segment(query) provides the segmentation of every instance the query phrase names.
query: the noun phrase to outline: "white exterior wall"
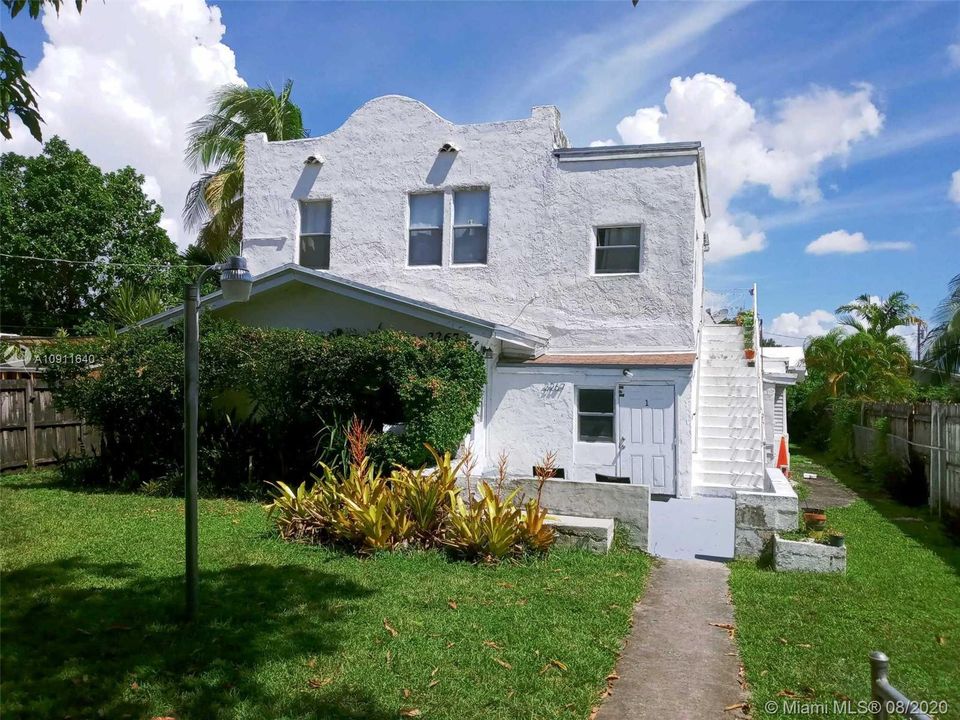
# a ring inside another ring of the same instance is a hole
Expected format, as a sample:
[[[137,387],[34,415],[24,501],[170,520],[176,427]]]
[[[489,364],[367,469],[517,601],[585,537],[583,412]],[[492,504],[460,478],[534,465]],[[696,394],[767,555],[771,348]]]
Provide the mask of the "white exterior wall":
[[[488,390],[485,411],[487,425],[485,442],[487,451],[486,468],[495,468],[497,455],[503,450],[508,454],[510,472],[527,476],[549,450],[557,452],[557,465],[564,468],[566,480],[595,481],[595,473],[617,475],[617,445],[613,443],[578,443],[576,392],[577,387],[601,388],[645,384],[671,384],[675,386],[676,456],[677,495],[688,498],[692,493],[692,475],[691,460],[692,444],[691,401],[692,393],[690,368],[631,368],[633,376],[626,382],[621,368],[549,367],[500,366],[494,370]]]
[[[550,351],[692,350],[702,287],[702,212],[698,207],[697,160],[692,156],[559,163],[552,150],[566,144],[555,107],[537,107],[528,120],[474,125],[452,125],[415,100],[391,95],[364,104],[337,130],[322,137],[268,144],[262,135],[247,137],[245,167],[244,253],[254,274],[298,259],[299,199],[332,199],[331,273],[551,338]],[[490,196],[488,264],[480,266],[452,266],[452,190],[489,186]],[[407,267],[408,193],[441,189],[447,194],[443,267]],[[594,229],[599,225],[638,224],[644,225],[641,273],[632,275],[593,275]],[[459,146],[459,153],[438,153],[446,141]],[[322,167],[303,165],[310,155],[324,158]]]

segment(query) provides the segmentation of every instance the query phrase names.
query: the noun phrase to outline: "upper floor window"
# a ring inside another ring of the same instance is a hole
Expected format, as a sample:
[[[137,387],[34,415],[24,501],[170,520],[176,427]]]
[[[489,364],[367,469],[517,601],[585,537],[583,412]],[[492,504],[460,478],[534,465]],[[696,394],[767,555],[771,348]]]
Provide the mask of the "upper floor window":
[[[639,273],[640,269],[640,258],[642,238],[642,226],[609,227],[596,228],[595,273],[602,274]]]
[[[487,263],[488,235],[489,190],[458,190],[454,194],[454,217],[453,264],[483,264]]]
[[[409,199],[410,220],[409,231],[408,264],[412,266],[442,265],[444,202],[443,193],[436,193],[410,194]]]
[[[330,259],[331,200],[326,200],[300,201],[300,264],[305,267],[317,269],[329,269]]]

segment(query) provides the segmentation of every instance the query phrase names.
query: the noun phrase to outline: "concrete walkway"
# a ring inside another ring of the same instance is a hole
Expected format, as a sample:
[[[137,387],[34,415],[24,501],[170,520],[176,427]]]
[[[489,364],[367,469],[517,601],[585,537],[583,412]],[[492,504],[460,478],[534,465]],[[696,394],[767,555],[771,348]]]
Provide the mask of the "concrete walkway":
[[[852,491],[832,478],[818,475],[812,478],[802,478],[801,482],[809,488],[809,496],[799,504],[804,508],[826,509],[832,507],[846,507],[850,505],[857,499],[857,495]]]
[[[701,560],[665,560],[652,571],[646,593],[634,609],[633,628],[617,668],[619,679],[613,682],[610,695],[600,707],[595,720],[729,720],[744,717],[739,710],[726,708],[747,700],[738,682],[739,663],[735,644],[721,625],[733,625],[733,609],[728,596],[727,580],[729,571],[725,564]]]

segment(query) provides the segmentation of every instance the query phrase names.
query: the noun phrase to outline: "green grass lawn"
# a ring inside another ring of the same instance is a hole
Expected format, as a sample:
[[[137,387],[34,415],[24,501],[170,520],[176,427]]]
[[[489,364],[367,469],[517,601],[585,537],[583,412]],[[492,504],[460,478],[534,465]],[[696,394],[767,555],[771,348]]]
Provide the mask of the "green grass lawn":
[[[835,699],[870,700],[869,651],[882,649],[891,659],[891,682],[914,700],[947,700],[951,710],[940,718],[960,718],[960,549],[952,545],[926,511],[901,506],[876,491],[853,469],[818,457],[794,452],[792,467],[834,476],[865,497],[849,507],[827,509],[828,523],[846,533],[849,566],[845,576],[774,572],[760,569],[753,562],[737,562],[732,565],[730,584],[736,610],[737,638],[751,691],[754,718],[800,717],[796,712],[764,712],[764,703],[794,699],[832,704]],[[840,713],[820,713],[815,718],[851,717]]]
[[[642,592],[650,560],[639,552],[621,551],[605,556],[558,550],[547,558],[493,568],[451,561],[437,553],[395,553],[362,560],[327,550],[283,543],[275,538],[259,505],[231,500],[201,500],[201,619],[194,626],[182,626],[183,502],[117,493],[81,492],[58,486],[50,473],[2,477],[2,717],[13,718],[247,718],[259,720],[285,718],[586,718],[598,699],[628,629],[632,603]]]

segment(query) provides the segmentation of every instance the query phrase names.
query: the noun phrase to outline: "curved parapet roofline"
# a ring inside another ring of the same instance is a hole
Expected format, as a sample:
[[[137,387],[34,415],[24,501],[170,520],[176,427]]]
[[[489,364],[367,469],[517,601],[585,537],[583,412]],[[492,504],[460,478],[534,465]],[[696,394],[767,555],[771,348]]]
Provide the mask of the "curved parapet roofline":
[[[269,141],[269,144],[291,144],[314,141],[318,139],[335,136],[357,120],[368,114],[379,111],[383,107],[394,103],[398,108],[403,107],[409,113],[418,113],[451,127],[490,127],[529,122],[537,116],[537,110],[544,109],[555,115],[559,125],[559,111],[553,106],[536,106],[532,109],[530,117],[513,120],[457,124],[443,117],[422,101],[399,94],[388,94],[368,100],[351,113],[340,126],[326,134],[282,141]],[[268,142],[264,133],[253,133],[247,136],[249,140],[255,138],[264,143]]]

